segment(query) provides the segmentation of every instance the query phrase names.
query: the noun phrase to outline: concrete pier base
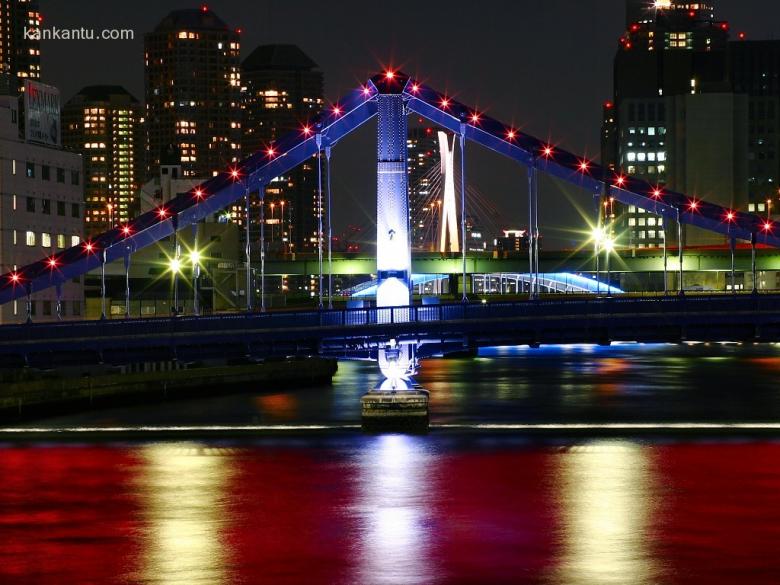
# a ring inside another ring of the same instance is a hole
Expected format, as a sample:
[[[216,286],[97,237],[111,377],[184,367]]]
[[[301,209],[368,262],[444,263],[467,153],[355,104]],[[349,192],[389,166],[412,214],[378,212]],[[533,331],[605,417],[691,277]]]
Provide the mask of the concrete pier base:
[[[427,432],[429,423],[428,405],[429,401],[429,392],[419,387],[414,387],[410,389],[396,390],[383,390],[375,389],[370,391],[361,398],[363,430],[369,432]]]

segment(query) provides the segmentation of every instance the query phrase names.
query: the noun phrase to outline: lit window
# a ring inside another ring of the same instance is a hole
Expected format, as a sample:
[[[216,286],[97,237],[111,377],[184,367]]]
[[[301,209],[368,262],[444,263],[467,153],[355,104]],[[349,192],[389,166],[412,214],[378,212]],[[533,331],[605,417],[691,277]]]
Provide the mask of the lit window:
[[[36,244],[36,238],[35,233],[31,231],[27,231],[26,234],[26,245],[29,246],[35,246]]]
[[[627,159],[629,162],[633,162],[636,161],[636,153],[634,152],[629,152],[627,155]]]
[[[57,248],[64,249],[66,246],[66,239],[64,234],[58,234],[57,237]]]
[[[71,239],[71,246],[74,247],[79,245],[80,241],[80,237],[78,236],[72,236]]]
[[[41,234],[41,245],[45,248],[50,248],[51,246],[51,235],[45,232]]]

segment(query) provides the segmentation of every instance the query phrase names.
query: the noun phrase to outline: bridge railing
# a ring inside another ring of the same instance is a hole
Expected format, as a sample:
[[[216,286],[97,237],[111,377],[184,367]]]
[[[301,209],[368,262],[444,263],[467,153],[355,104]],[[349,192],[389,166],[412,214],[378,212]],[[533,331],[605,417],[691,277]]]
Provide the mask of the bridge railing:
[[[629,314],[657,314],[662,317],[665,312],[688,313],[722,311],[736,314],[740,311],[780,311],[780,295],[708,295],[679,297],[675,295],[667,297],[644,298],[618,297],[609,298],[551,299],[464,304],[460,303],[379,308],[372,308],[270,312],[181,317],[170,317],[93,321],[71,321],[10,325],[0,327],[0,343],[12,344],[30,340],[44,340],[51,343],[112,337],[137,338],[141,343],[146,336],[181,335],[238,330],[271,331],[286,330],[295,331],[323,329],[317,336],[327,336],[327,329],[415,323],[449,322],[483,320],[497,320],[521,317],[606,317]]]

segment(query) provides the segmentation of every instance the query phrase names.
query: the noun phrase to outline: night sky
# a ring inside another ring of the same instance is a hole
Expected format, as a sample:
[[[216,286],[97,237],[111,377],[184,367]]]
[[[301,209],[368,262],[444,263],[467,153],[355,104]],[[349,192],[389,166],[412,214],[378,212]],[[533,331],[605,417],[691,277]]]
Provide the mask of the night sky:
[[[381,2],[286,0],[211,0],[207,5],[231,27],[242,28],[242,56],[261,43],[295,43],[319,64],[325,75],[327,99],[334,100],[386,65],[398,67],[501,120],[511,121],[526,131],[592,157],[598,157],[601,104],[611,97],[613,56],[625,22],[623,0],[526,0],[473,2],[407,1]],[[136,32],[134,41],[42,41],[43,81],[59,87],[65,101],[86,84],[120,84],[143,101],[143,34],[151,30],[170,10],[199,7],[199,0],[40,0],[45,27],[130,28]],[[375,204],[374,125],[367,125],[333,151],[334,217],[336,231],[350,223],[372,226]],[[508,227],[524,227],[527,201],[524,172],[520,167],[476,146],[467,147],[468,181],[496,203]],[[587,226],[579,213],[592,211],[591,198],[584,192],[567,185],[543,181],[540,220],[547,248],[577,246]],[[734,31],[745,31],[750,39],[772,38],[780,32],[780,4],[775,0],[715,0],[718,18],[730,21]]]

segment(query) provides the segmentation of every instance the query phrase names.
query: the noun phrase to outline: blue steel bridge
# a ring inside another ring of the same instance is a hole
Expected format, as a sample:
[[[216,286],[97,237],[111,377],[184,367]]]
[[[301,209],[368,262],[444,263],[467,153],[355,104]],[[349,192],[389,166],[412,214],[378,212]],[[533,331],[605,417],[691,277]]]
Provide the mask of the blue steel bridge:
[[[249,220],[249,193],[263,194],[265,185],[316,155],[329,166],[331,151],[345,136],[377,116],[378,120],[377,264],[378,306],[373,313],[319,311],[297,315],[251,314],[251,295],[247,295],[248,315],[133,321],[43,324],[0,327],[4,354],[15,337],[20,346],[50,350],[90,346],[97,351],[131,351],[161,345],[184,351],[178,340],[207,339],[215,343],[236,336],[245,353],[256,347],[290,342],[287,348],[327,353],[329,346],[344,354],[378,348],[382,364],[382,342],[403,338],[421,354],[439,351],[425,346],[466,345],[501,342],[501,336],[474,332],[503,330],[510,321],[516,331],[504,340],[527,343],[623,339],[671,341],[688,338],[692,331],[704,337],[774,339],[777,298],[690,299],[560,301],[474,307],[464,302],[458,306],[412,307],[409,293],[412,280],[408,230],[408,195],[406,185],[406,117],[412,113],[454,133],[459,138],[463,187],[467,170],[465,146],[468,140],[517,162],[528,171],[530,240],[529,255],[531,299],[537,298],[541,285],[539,277],[538,174],[545,173],[578,186],[600,201],[606,196],[663,217],[663,226],[688,224],[720,234],[734,246],[737,240],[751,242],[754,259],[756,244],[780,248],[780,226],[757,215],[729,209],[625,175],[615,173],[589,160],[499,121],[397,70],[379,73],[291,133],[162,206],[76,246],[0,276],[0,304],[24,298],[29,302],[34,293],[54,286],[58,291],[64,282],[122,259],[127,275],[134,253],[172,235],[176,249],[176,233],[243,199]],[[544,323],[568,323],[563,329],[546,327]],[[461,229],[465,229],[465,205],[461,204]],[[678,254],[680,274],[683,269],[683,250]],[[638,327],[648,314],[647,331]],[[463,269],[465,282],[466,253],[463,245]],[[413,348],[406,361],[414,362]],[[624,321],[625,329],[614,329]],[[129,306],[129,277],[126,297]],[[246,262],[251,267],[248,247]]]

